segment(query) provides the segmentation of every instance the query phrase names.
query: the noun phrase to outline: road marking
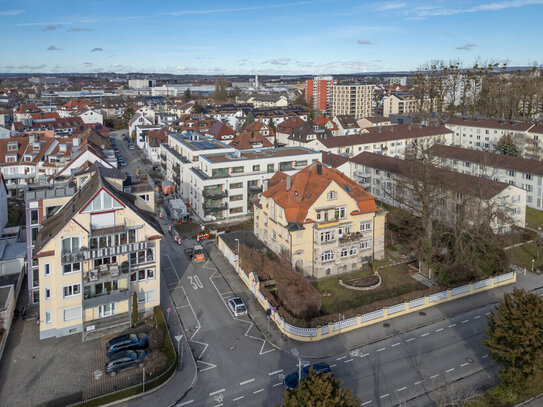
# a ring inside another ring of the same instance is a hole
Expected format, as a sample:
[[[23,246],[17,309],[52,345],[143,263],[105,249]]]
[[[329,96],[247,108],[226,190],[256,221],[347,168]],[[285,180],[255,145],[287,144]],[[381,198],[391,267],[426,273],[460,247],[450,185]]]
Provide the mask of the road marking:
[[[492,312],[489,312],[485,313],[485,315],[490,315],[491,313]],[[543,294],[542,293],[542,295],[543,295]]]
[[[461,364],[460,367],[463,367],[469,365],[469,362],[468,362]]]
[[[221,404],[218,404],[212,407],[219,407],[223,406],[223,403],[219,403]]]
[[[387,394],[381,395],[380,398],[381,399],[388,397],[390,395],[388,392]]]
[[[420,380],[422,381],[418,381],[414,383],[414,385],[418,385],[422,383],[423,383],[424,380]]]
[[[228,294],[233,294],[233,292],[231,291],[227,291],[229,292],[220,293],[221,296],[230,295]]]
[[[421,337],[424,337],[429,335],[431,333],[424,333],[426,334],[422,334]]]
[[[247,384],[255,381],[255,378],[253,378],[242,382],[240,382],[240,386],[245,385]]]
[[[244,398],[244,396],[239,396],[241,397],[238,397],[232,400],[235,401],[233,402],[240,400]]]
[[[410,338],[405,341],[408,342],[415,340],[414,336],[413,338]]]
[[[400,345],[400,343],[394,343],[396,344],[392,344],[391,347],[394,347]]]
[[[330,368],[336,367],[338,365],[334,364],[329,366],[331,367]]]
[[[379,352],[386,350],[386,348],[381,348],[376,351]]]
[[[275,384],[271,387],[275,387],[283,384],[283,382],[280,382]]]
[[[273,372],[268,373],[269,377],[270,376],[283,372],[283,369],[278,370]]]
[[[335,360],[339,360],[337,361],[345,359],[346,357],[347,356],[343,356],[338,358]]]
[[[175,267],[174,266],[172,261],[171,260],[170,256],[167,254],[166,253],[166,257],[168,257],[170,263],[178,279],[178,283],[180,280],[180,278]]]
[[[469,322],[469,320],[464,320],[460,322],[463,324]]]
[[[430,376],[430,379],[434,379],[438,377],[440,374],[436,374],[432,376]]]
[[[351,359],[344,361],[344,363],[349,363],[353,361],[355,359]]]
[[[187,304],[185,305],[184,305],[176,307],[176,309],[182,309],[180,308],[191,307],[189,306],[191,305]]]
[[[489,355],[487,354],[481,357],[483,358],[481,359],[488,358]]]
[[[407,387],[403,387],[399,389],[397,389],[398,392],[403,391],[407,389]]]
[[[449,373],[455,370],[455,368],[453,368],[446,370],[445,373]]]
[[[444,328],[438,328],[440,329],[436,329],[435,332],[439,332],[444,330]]]
[[[224,387],[223,389],[222,389],[209,393],[209,396],[213,396],[217,394],[221,393],[225,391]]]
[[[191,400],[184,402],[177,405],[179,407],[184,406],[190,404],[194,402],[194,400]]]
[[[373,402],[370,400],[368,401],[364,402],[360,405],[363,406],[367,405]]]
[[[367,353],[360,356],[361,357],[365,357],[369,355],[369,353]]]
[[[473,320],[481,318],[481,315],[476,315],[478,316],[473,317]]]
[[[263,387],[262,389],[257,390],[252,393],[255,394],[256,394],[264,391]]]

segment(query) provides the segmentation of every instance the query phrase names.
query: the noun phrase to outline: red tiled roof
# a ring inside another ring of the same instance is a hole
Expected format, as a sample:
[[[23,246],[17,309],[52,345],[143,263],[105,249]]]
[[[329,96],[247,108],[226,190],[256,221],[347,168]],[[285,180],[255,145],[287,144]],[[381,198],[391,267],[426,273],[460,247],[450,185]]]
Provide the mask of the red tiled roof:
[[[90,109],[94,109],[97,107],[86,99],[72,99],[67,103],[63,105],[60,109],[63,110],[75,111],[90,108]]]
[[[255,121],[245,126],[243,130],[246,131],[262,132],[263,131],[268,130],[268,135],[265,137],[271,137],[275,136],[275,132],[267,125],[263,123],[258,121]]]
[[[222,141],[224,136],[234,136],[236,135],[234,131],[230,126],[223,122],[219,121],[217,121],[211,126],[207,132],[207,134],[208,134],[221,141]],[[230,139],[233,137],[228,137],[225,139]]]
[[[260,132],[246,130],[244,129],[239,136],[235,137],[232,141],[230,145],[240,150],[246,150],[256,148],[269,148],[274,146],[267,138],[267,136],[263,136]],[[255,148],[255,144],[259,146]]]
[[[308,211],[311,207],[322,194],[331,182],[335,182],[338,186],[347,192],[357,203],[359,211],[355,213],[366,213],[378,211],[377,209],[374,198],[359,185],[354,181],[335,169],[326,167],[319,162],[315,162],[290,177],[291,187],[287,192],[286,183],[287,174],[280,172],[276,173],[269,181],[269,188],[263,194],[263,196],[273,199],[275,203],[284,209],[286,218],[288,222],[306,223],[312,220],[306,220]]]

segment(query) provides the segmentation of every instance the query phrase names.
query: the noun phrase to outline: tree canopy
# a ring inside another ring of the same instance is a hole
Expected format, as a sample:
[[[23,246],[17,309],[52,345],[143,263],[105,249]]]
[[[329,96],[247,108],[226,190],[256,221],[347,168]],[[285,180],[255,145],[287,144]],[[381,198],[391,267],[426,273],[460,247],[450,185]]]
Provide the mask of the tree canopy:
[[[513,293],[507,293],[500,301],[494,312],[488,316],[488,326],[485,330],[485,336],[482,343],[490,349],[490,355],[500,366],[499,378],[502,386],[521,393],[533,390],[532,386],[541,387],[541,379],[543,375],[543,300],[536,294],[514,288]]]
[[[512,156],[516,157],[520,157],[521,155],[520,149],[514,141],[511,135],[507,134],[502,136],[496,145],[496,151],[504,155]]]
[[[310,369],[309,375],[301,381],[299,385],[296,389],[289,391],[285,391],[282,407],[360,407],[361,401],[354,396],[351,389],[341,387],[341,381],[330,374],[326,374],[316,375],[314,370]]]
[[[220,101],[225,101],[227,98],[227,83],[226,79],[224,75],[218,75],[215,84],[215,91],[213,96],[215,100]]]

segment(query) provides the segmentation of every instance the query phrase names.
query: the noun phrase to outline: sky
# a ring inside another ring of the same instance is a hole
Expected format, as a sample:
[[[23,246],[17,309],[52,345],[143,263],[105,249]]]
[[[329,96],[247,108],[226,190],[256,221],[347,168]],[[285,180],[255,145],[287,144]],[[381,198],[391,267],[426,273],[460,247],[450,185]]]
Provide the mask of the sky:
[[[507,60],[510,66],[525,66],[543,62],[543,0],[403,0],[381,1],[314,0],[188,1],[94,0],[86,1],[0,0],[0,35],[3,40],[0,52],[0,72],[35,72],[47,73],[70,72],[134,72],[192,74],[332,74],[413,70],[433,60],[461,60],[466,66],[478,61]]]

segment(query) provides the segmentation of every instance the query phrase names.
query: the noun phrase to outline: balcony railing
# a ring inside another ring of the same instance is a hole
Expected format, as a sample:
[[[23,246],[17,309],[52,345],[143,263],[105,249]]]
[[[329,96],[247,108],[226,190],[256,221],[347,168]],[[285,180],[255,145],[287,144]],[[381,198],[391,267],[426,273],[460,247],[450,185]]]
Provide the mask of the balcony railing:
[[[353,233],[345,234],[339,237],[339,242],[342,243],[346,243],[360,240],[361,239],[364,237],[364,234],[359,232],[357,232]]]
[[[85,309],[97,307],[97,306],[109,303],[117,303],[122,301],[126,301],[130,299],[130,290],[127,289],[122,291],[112,291],[106,294],[90,297],[84,296],[83,304],[83,308]]]
[[[253,186],[249,186],[249,191],[254,194],[257,193],[261,193],[263,191],[263,187],[262,186],[254,185]]]
[[[224,203],[220,203],[214,204],[216,203],[208,204],[204,203],[203,207],[204,211],[219,211],[227,209],[228,207],[227,203],[222,202]]]
[[[109,256],[120,255],[146,249],[154,246],[145,241],[130,243],[98,249],[87,249],[86,247],[82,247],[78,252],[63,254],[61,258],[62,263],[71,263],[80,261],[91,260]]]
[[[227,190],[219,191],[221,190],[216,191],[212,190],[213,191],[208,190],[204,190],[203,194],[204,198],[213,200],[220,199],[224,198],[228,196],[228,192]]]
[[[128,278],[129,267],[128,262],[124,262],[120,265],[115,263],[108,265],[103,265],[99,267],[88,272],[84,273],[83,279],[84,283],[98,282],[104,280],[108,280],[118,278]]]

